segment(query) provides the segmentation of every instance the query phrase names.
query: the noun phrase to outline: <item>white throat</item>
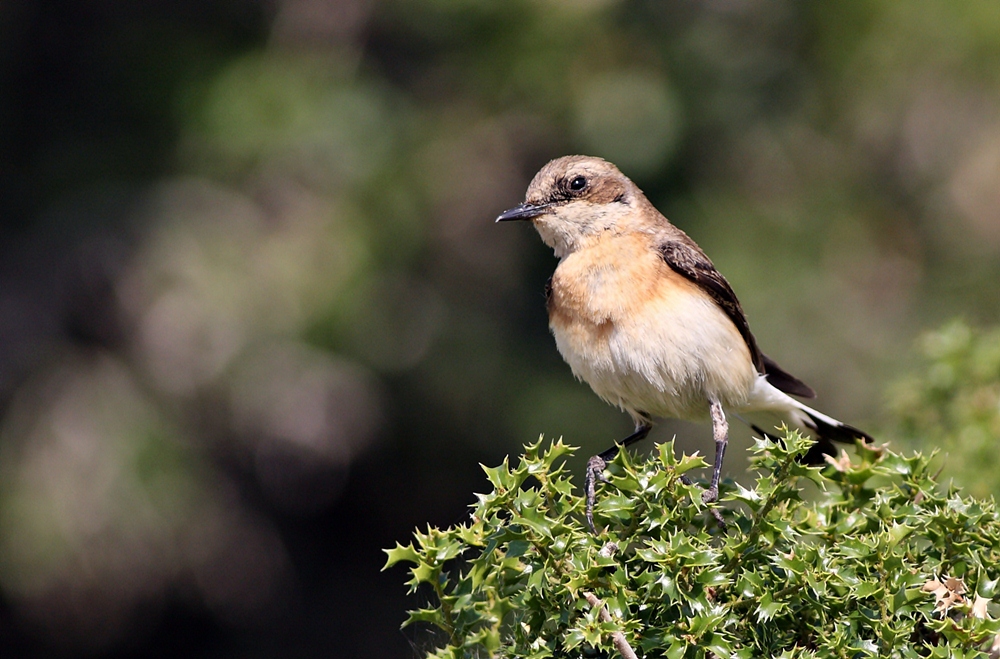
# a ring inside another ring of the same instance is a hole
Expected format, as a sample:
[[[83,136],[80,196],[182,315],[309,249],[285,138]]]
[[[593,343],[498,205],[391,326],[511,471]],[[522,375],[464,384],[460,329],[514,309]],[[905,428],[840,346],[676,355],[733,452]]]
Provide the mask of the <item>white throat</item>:
[[[539,216],[532,221],[544,243],[553,249],[556,257],[562,259],[580,248],[589,238],[597,236],[607,231],[619,231],[627,229],[633,209],[628,205],[616,203],[598,205],[584,202],[577,202],[561,207],[555,212]]]
[[[565,222],[560,221],[554,216],[547,216],[534,221],[535,227],[544,243],[553,249],[555,256],[560,259],[575,251],[577,246],[578,232],[572,231],[573,227],[568,227]]]

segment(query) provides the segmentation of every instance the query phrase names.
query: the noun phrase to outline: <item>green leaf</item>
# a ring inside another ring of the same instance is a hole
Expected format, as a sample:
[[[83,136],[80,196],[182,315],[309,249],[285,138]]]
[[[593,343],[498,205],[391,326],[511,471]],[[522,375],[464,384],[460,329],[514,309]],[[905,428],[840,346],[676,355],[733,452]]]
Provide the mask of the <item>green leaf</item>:
[[[666,652],[667,659],[682,659],[686,652],[688,646],[686,642],[679,640],[673,640],[671,643]]]
[[[496,490],[500,492],[505,492],[510,490],[514,482],[514,478],[510,471],[507,459],[505,458],[503,463],[499,467],[491,468],[484,465],[480,465],[486,474],[487,478]]]
[[[425,583],[436,583],[440,574],[440,569],[434,566],[424,562],[420,562],[417,566],[411,569],[414,584]]]
[[[763,594],[758,602],[756,613],[758,622],[766,622],[771,619],[787,606],[787,603],[773,601],[771,592],[767,592]]]
[[[444,617],[442,611],[438,609],[432,609],[428,608],[409,611],[407,620],[403,624],[403,628],[417,622],[429,623],[444,628]]]
[[[889,449],[867,450],[852,473],[873,472],[862,481],[831,468],[818,472],[800,467],[796,458],[807,441],[788,432],[784,444],[758,440],[751,459],[758,473],[751,486],[725,484],[722,499],[741,503],[726,513],[732,524],[722,531],[700,503],[701,487],[685,485],[676,476],[682,465],[702,464],[700,457],[676,456],[664,444],[656,458],[643,462],[622,454],[608,469],[615,475],[598,490],[597,513],[604,527],[596,538],[582,525],[583,495],[551,460],[565,451],[532,443],[512,471],[506,463],[486,472],[494,490],[479,497],[470,521],[445,530],[430,527],[414,533],[414,542],[387,550],[387,567],[399,562],[411,564],[409,586],[432,601],[410,613],[407,623],[429,623],[446,631],[438,649],[428,648],[428,656],[550,657],[614,651],[610,634],[622,629],[644,656],[868,656],[890,647],[898,657],[927,657],[945,647],[945,656],[964,656],[991,643],[1000,626],[996,604],[986,619],[971,616],[973,594],[996,597],[1000,576],[1000,525],[995,506],[934,485],[928,456],[895,456]],[[952,583],[961,576],[965,595],[943,615],[927,582]],[[599,593],[614,621],[606,624],[584,598],[584,592]],[[801,495],[800,482],[819,479],[819,487]],[[533,487],[521,487],[530,471]]]
[[[419,563],[420,556],[411,543],[404,546],[398,543],[395,548],[383,550],[387,555],[387,559],[385,564],[382,568],[383,571],[402,561],[413,563]]]
[[[878,582],[861,582],[855,589],[855,597],[859,598],[872,597],[877,595],[881,596],[882,588]]]
[[[690,633],[696,636],[702,636],[707,632],[716,628],[726,617],[726,612],[721,609],[715,609],[702,615],[697,615],[692,618],[689,625]]]

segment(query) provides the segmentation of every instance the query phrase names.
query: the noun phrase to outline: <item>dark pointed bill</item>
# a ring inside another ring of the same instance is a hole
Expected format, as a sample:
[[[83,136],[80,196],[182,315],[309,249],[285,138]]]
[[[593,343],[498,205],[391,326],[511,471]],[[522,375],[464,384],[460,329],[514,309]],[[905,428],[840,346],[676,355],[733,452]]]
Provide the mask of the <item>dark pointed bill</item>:
[[[549,212],[549,206],[544,204],[540,205],[532,204],[525,202],[503,212],[496,218],[496,222],[520,220],[529,220],[545,213]]]

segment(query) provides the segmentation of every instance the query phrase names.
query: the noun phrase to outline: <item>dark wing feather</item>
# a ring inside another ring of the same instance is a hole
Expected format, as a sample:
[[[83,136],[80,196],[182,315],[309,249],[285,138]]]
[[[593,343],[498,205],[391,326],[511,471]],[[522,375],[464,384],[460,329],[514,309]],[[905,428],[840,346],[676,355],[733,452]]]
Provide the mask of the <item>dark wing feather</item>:
[[[815,391],[810,387],[778,366],[773,360],[766,355],[761,354],[763,361],[767,378],[770,383],[782,392],[804,398],[810,399],[816,397]]]
[[[747,319],[733,290],[724,277],[719,273],[711,262],[696,246],[683,242],[671,240],[661,244],[659,250],[664,260],[674,271],[688,279],[706,291],[733,322],[743,337],[750,351],[752,362],[759,373],[766,373],[764,360],[749,326]]]

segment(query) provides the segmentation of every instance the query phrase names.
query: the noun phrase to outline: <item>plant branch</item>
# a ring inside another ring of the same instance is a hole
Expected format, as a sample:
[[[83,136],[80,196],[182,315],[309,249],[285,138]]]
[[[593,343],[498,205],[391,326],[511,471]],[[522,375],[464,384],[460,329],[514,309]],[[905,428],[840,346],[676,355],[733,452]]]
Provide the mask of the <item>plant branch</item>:
[[[638,659],[636,654],[621,631],[612,632],[612,640],[615,646],[624,659]],[[602,622],[611,622],[612,619],[607,609],[601,600],[592,593],[585,591],[584,596],[592,608],[599,609],[599,616]]]

